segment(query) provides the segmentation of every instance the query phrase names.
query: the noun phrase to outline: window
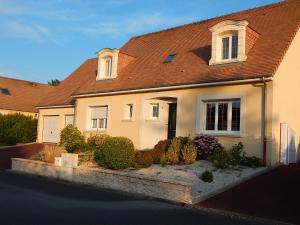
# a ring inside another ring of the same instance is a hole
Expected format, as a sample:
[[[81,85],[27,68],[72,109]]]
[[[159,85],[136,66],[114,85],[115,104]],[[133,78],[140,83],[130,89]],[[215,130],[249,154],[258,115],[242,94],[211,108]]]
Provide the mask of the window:
[[[127,120],[132,120],[133,114],[133,104],[126,104],[125,106],[124,119]]]
[[[10,95],[10,91],[6,88],[1,88],[1,93],[4,95]]]
[[[236,59],[238,56],[238,35],[236,32],[231,35],[223,37],[222,40],[222,59],[225,60],[232,59]]]
[[[113,58],[109,57],[105,59],[105,77],[111,77],[112,67],[112,59]]]
[[[159,104],[151,104],[152,108],[151,116],[153,119],[157,119],[159,116]]]
[[[96,129],[105,130],[107,127],[107,118],[108,106],[99,106],[97,107],[91,107],[91,127],[92,129]]]
[[[74,125],[74,115],[66,115],[65,118],[65,126],[70,125]]]
[[[168,55],[164,62],[164,63],[168,63],[173,61],[173,60],[176,55],[175,53]]]
[[[240,100],[230,100],[228,101],[219,101],[205,102],[206,107],[206,111],[205,128],[206,131],[222,132],[237,133],[240,131]]]

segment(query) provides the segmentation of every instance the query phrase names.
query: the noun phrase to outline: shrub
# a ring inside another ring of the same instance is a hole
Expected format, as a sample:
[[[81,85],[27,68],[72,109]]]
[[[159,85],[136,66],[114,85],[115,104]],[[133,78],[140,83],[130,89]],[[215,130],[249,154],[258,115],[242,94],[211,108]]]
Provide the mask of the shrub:
[[[39,156],[41,161],[49,163],[54,163],[55,157],[61,157],[62,152],[63,153],[64,153],[68,152],[63,148],[59,146],[55,145],[45,145],[43,149],[40,153],[38,153]]]
[[[79,159],[79,164],[89,162],[93,162],[94,160],[94,151],[88,150],[84,152],[83,152],[78,155]]]
[[[214,177],[212,172],[207,170],[203,172],[201,176],[201,178],[204,182],[208,182],[209,183],[213,182]]]
[[[165,155],[171,143],[171,140],[167,139],[166,140],[162,140],[157,143],[154,147],[152,154],[153,154],[153,163],[158,164],[162,163],[161,162],[161,158],[164,158],[165,161]]]
[[[16,114],[10,114],[4,115],[0,114],[0,141],[1,145],[14,145],[18,143],[25,143],[34,142],[36,141],[37,129],[37,119],[35,119],[31,116],[26,116],[18,113]]]
[[[166,158],[167,162],[171,163],[172,164],[177,164],[179,163],[180,151],[182,147],[181,141],[180,138],[173,138],[171,142],[171,144],[168,149],[166,153]]]
[[[198,154],[199,159],[206,159],[211,156],[215,154],[217,152],[224,149],[223,147],[215,137],[210,135],[206,135],[200,134],[201,135],[197,135],[194,140]]]
[[[81,150],[85,150],[86,148],[84,138],[78,128],[72,125],[68,125],[61,131],[60,138],[60,145],[64,146],[66,148],[67,152],[73,153]]]
[[[134,163],[134,167],[137,168],[145,168],[150,167],[153,163],[153,150],[145,150],[141,151],[137,151],[135,152]]]
[[[264,164],[262,160],[263,159],[261,159],[257,157],[253,156],[251,157],[243,157],[243,159],[241,161],[241,165],[250,167],[254,168],[263,166]]]
[[[242,142],[238,142],[240,143],[234,145],[229,151],[230,159],[230,164],[234,166],[237,165],[241,164],[241,162],[245,156],[245,152],[243,150],[244,146]]]
[[[181,157],[182,161],[186,164],[191,164],[195,162],[197,155],[197,151],[194,143],[192,142],[188,142],[183,148],[181,151]]]
[[[94,154],[94,158],[98,165],[108,167],[106,168],[115,169],[123,169],[127,168],[132,164],[134,157],[134,146],[131,140],[127,138],[123,137],[110,137],[112,138],[107,138],[102,145],[98,146]]]
[[[106,139],[112,137],[106,134],[97,134],[95,135],[91,135],[87,140],[87,145],[89,150],[94,150],[98,147],[102,145]]]
[[[221,169],[225,169],[229,167],[230,166],[231,158],[227,151],[223,150],[219,150],[221,151],[216,152],[212,158],[213,160],[213,165],[217,168]]]

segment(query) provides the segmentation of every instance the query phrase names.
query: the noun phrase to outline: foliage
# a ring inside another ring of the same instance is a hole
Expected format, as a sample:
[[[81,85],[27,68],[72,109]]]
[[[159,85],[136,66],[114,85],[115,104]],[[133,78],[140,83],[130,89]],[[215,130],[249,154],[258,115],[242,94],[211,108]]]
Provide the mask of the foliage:
[[[79,164],[87,162],[93,162],[94,160],[94,151],[88,150],[87,151],[79,153],[78,155],[79,159]]]
[[[166,160],[171,164],[177,164],[179,163],[180,151],[182,147],[181,140],[180,138],[176,138],[176,137],[172,139],[171,144],[168,149],[166,153]]]
[[[66,153],[66,150],[63,148],[59,146],[55,145],[45,145],[43,149],[38,155],[41,161],[49,163],[54,163],[55,157],[61,157],[62,152],[63,153]]]
[[[194,143],[194,142],[189,141],[191,142],[186,143],[182,149],[181,152],[181,157],[182,161],[186,164],[191,164],[195,162],[197,156],[197,152],[196,147]]]
[[[153,163],[153,150],[145,150],[141,151],[137,151],[135,152],[134,163],[134,167],[137,168],[145,168],[150,167]]]
[[[244,157],[241,161],[241,165],[251,167],[253,168],[260,167],[264,165],[262,159],[261,159],[257,157],[253,156],[251,157]]]
[[[154,147],[152,154],[153,154],[153,163],[157,164],[161,164],[161,161],[165,161],[165,155],[171,143],[171,140],[167,139],[166,140],[162,140],[157,143]],[[163,159],[163,160],[160,159],[164,158]]]
[[[87,143],[88,149],[93,151],[97,148],[103,144],[106,139],[112,137],[106,134],[95,134],[97,135],[92,135],[87,139]]]
[[[201,159],[206,159],[209,157],[213,155],[217,152],[224,149],[223,147],[215,137],[211,135],[207,135],[202,134],[198,135],[197,135],[194,140],[197,149],[198,155],[198,157]]]
[[[201,176],[201,178],[204,182],[208,182],[209,183],[213,182],[214,177],[212,172],[207,170],[203,172]]]
[[[72,125],[68,125],[61,131],[60,138],[60,145],[64,146],[69,153],[72,153],[77,152],[81,150],[82,151],[86,149],[84,138],[78,128]]]
[[[10,114],[4,115],[0,114],[0,141],[1,145],[14,145],[18,143],[25,143],[34,142],[36,141],[37,129],[37,119],[35,119],[31,116],[26,116],[22,114],[17,113],[15,114]]]
[[[213,160],[213,165],[217,168],[221,169],[225,169],[229,167],[230,166],[231,158],[228,152],[224,150],[219,150],[221,151],[216,152],[212,158]]]
[[[94,159],[100,166],[104,166],[111,169],[123,169],[127,168],[132,164],[134,157],[134,146],[131,140],[127,138],[123,137],[112,137],[105,139],[105,140],[102,145],[98,146],[94,154]]]
[[[233,145],[231,149],[229,150],[230,162],[231,160],[230,164],[234,166],[237,165],[241,164],[241,162],[244,158],[245,157],[245,153],[243,149],[244,147],[243,143],[242,142],[238,142],[240,143]]]
[[[56,79],[51,79],[53,80],[48,81],[48,85],[54,86],[58,86],[60,84],[60,80]]]

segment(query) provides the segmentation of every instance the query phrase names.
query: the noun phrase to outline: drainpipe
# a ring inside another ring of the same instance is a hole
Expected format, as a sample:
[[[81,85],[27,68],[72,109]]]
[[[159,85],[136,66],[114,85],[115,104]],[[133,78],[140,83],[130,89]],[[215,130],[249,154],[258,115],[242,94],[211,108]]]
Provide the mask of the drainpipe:
[[[262,84],[263,82],[262,91],[262,129],[261,134],[262,132],[262,138],[263,156],[263,161],[264,165],[266,165],[267,147],[266,127],[266,100],[267,90],[266,81],[265,77],[262,77]]]

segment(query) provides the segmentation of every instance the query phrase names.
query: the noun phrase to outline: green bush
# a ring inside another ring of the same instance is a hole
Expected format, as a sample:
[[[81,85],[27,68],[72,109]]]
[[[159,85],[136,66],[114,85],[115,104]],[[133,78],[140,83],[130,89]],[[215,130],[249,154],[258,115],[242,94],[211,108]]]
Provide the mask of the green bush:
[[[134,146],[131,140],[127,138],[123,137],[113,137],[105,139],[104,143],[96,148],[96,150],[94,154],[94,159],[100,166],[104,166],[111,169],[123,169],[127,168],[132,165],[134,157]]]
[[[88,149],[93,151],[98,147],[102,145],[106,139],[112,137],[106,134],[97,134],[95,135],[91,135],[87,140],[87,145]]]
[[[141,151],[137,151],[135,152],[134,163],[134,167],[137,168],[145,168],[150,167],[153,163],[153,150],[145,150]]]
[[[179,163],[180,156],[180,152],[182,147],[181,140],[180,138],[173,138],[171,142],[171,144],[168,149],[166,153],[166,159],[169,163],[174,165]]]
[[[161,158],[164,158],[165,160],[165,155],[171,143],[171,140],[167,139],[166,140],[162,140],[160,141],[155,145],[152,154],[153,152],[153,162],[156,164],[160,164],[161,162]]]
[[[60,138],[60,145],[64,146],[67,151],[67,152],[72,153],[86,150],[86,146],[85,143],[84,138],[78,128],[72,125],[68,125],[61,131]]]
[[[181,152],[181,157],[182,161],[186,164],[190,164],[194,163],[197,157],[197,150],[195,145],[193,141],[192,143],[191,141],[187,143],[186,143],[182,149]]]
[[[4,115],[0,114],[0,141],[1,145],[14,145],[18,143],[25,143],[34,142],[36,141],[37,131],[37,119],[35,119],[31,116],[26,116],[18,113],[16,114],[12,114]]]
[[[231,164],[231,158],[227,151],[223,150],[219,150],[221,151],[216,152],[212,158],[213,164],[216,168],[220,169],[224,169],[228,168]]]
[[[242,164],[241,163],[241,162],[245,156],[245,154],[244,149],[243,151],[244,146],[242,142],[238,142],[240,143],[233,145],[233,146],[229,151],[230,161],[230,165],[234,166]]]
[[[201,176],[201,178],[204,182],[208,182],[209,183],[213,182],[214,177],[212,172],[207,170],[203,172]]]
[[[245,157],[241,160],[241,164],[242,166],[246,166],[254,168],[264,166],[264,164],[262,160],[263,159],[261,159],[257,157],[253,156],[251,157]]]

